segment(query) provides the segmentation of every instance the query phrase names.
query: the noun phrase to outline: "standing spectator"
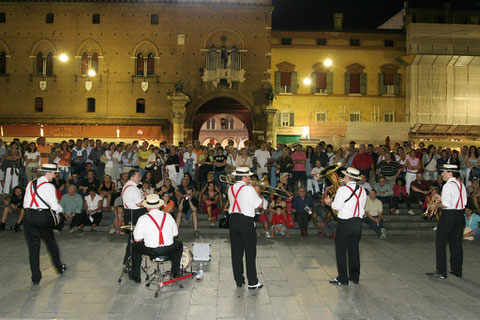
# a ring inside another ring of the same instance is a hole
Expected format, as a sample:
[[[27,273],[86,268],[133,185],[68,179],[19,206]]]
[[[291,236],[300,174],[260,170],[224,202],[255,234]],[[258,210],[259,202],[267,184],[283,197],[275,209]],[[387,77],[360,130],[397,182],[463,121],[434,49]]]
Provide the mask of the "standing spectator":
[[[122,172],[127,173],[134,168],[137,164],[138,158],[137,154],[133,149],[132,145],[128,144],[125,150],[122,154],[122,163],[123,167],[122,168]]]
[[[139,149],[137,154],[138,156],[138,160],[140,175],[143,177],[147,170],[146,168],[148,163],[149,158],[152,153],[148,148],[148,142],[144,141]]]
[[[437,169],[439,174],[441,174],[441,170],[445,164],[452,164],[451,159],[446,149],[442,150],[440,154],[442,156],[438,159],[437,160]],[[478,163],[478,151],[476,151],[476,157],[474,158],[469,158],[469,165],[477,165]]]
[[[227,157],[226,172],[227,174],[231,174],[235,169],[236,168],[235,164],[238,157],[238,149],[234,148],[235,147],[230,147],[229,153]]]
[[[323,167],[327,167],[328,165],[329,159],[326,153],[324,152],[321,144],[318,144],[315,149],[315,153],[313,155],[311,159],[311,164],[314,165],[316,161],[316,160],[320,160],[322,168]]]
[[[383,212],[383,206],[382,202],[376,199],[376,190],[371,190],[365,204],[365,216],[363,220],[366,223],[373,229],[379,238],[384,239],[386,238],[386,231],[383,225],[383,218],[382,220]]]
[[[353,160],[356,154],[356,148],[355,150],[356,143],[355,141],[351,141],[349,144],[349,146],[346,151],[345,160],[345,166],[350,167],[352,166]]]
[[[416,179],[416,175],[420,170],[422,166],[420,159],[416,157],[415,151],[411,150],[406,160],[406,165],[407,171],[405,179],[406,181],[406,190],[409,195],[410,193],[410,186],[412,182]]]
[[[97,177],[103,177],[105,174],[105,167],[106,163],[102,161],[102,155],[105,161],[106,160],[105,155],[105,151],[107,151],[103,148],[102,141],[97,139],[95,142],[95,147],[90,150],[88,157],[88,159],[92,162],[93,166],[93,170],[94,170]]]
[[[22,155],[20,150],[18,150],[18,143],[14,141],[10,145],[10,149],[8,149],[6,154],[3,160],[3,165],[5,169],[5,182],[3,192],[6,195],[10,193],[19,183],[20,170],[23,164],[22,159]]]
[[[479,226],[480,222],[480,217],[478,214],[474,213],[473,207],[469,205],[468,204],[465,208],[465,225],[466,227],[463,236],[465,240],[476,240],[480,239],[480,230]],[[468,230],[467,227],[471,229]]]
[[[167,158],[165,163],[166,167],[166,171],[168,171],[169,176],[172,181],[176,184],[178,180],[179,171],[180,167],[180,161],[177,151],[178,153],[178,148],[175,146],[171,146],[170,151],[170,153]]]
[[[423,155],[422,158],[423,167],[424,173],[424,179],[428,181],[432,181],[436,180],[437,176],[437,159],[435,146],[431,145],[429,145],[427,149],[427,154]]]
[[[336,150],[334,158],[333,157],[334,164],[337,163],[344,164],[345,162],[344,154],[345,156],[345,154],[343,149],[341,148],[340,148]]]
[[[365,144],[360,144],[359,151],[354,157],[352,163],[353,167],[357,168],[362,173],[360,174],[364,174],[368,177],[374,173],[374,169],[373,160],[371,156],[367,151]]]
[[[83,179],[83,180],[78,187],[78,191],[82,196],[86,196],[87,195],[89,191],[87,190],[91,187],[95,188],[95,192],[98,190],[99,186],[99,181],[96,179],[95,174],[93,170],[89,170],[87,173],[87,177]]]
[[[3,160],[6,154],[6,149],[4,144],[3,139],[0,139],[0,194],[3,193],[3,189],[4,183],[5,173],[3,169]]]
[[[272,153],[271,158],[271,175],[270,173],[271,181],[271,185],[274,189],[276,187],[278,182],[276,172],[279,170],[277,169],[278,159],[282,156],[283,152],[283,147],[284,147],[282,143],[277,143],[277,149]]]
[[[188,143],[187,147],[187,151],[184,153],[183,157],[185,165],[184,168],[184,173],[188,173],[193,177],[195,177],[196,168],[198,160],[197,155],[193,150],[193,145]]]
[[[116,152],[116,146],[114,142],[113,142],[109,144],[108,148],[105,152],[106,163],[105,166],[105,174],[107,174],[111,176],[114,183],[119,179],[119,171],[118,156],[119,155],[115,156]]]
[[[376,196],[382,203],[387,204],[389,205],[390,213],[394,215],[394,207],[395,207],[393,195],[393,191],[392,187],[388,184],[387,185],[385,177],[380,177],[378,182],[375,187],[376,192]]]
[[[84,202],[82,198],[76,191],[75,185],[68,185],[68,192],[62,196],[60,203],[63,209],[61,216],[61,220],[59,224],[58,229],[60,231],[63,229],[65,222],[70,222],[69,228],[70,232],[75,232],[78,228],[81,223],[81,214],[83,207]]]
[[[306,155],[306,162],[305,164],[306,168],[305,173],[306,171],[307,181],[308,184],[308,180],[311,174],[312,169],[315,167],[316,163],[317,162],[311,163],[311,162],[314,152],[314,150],[312,146],[307,146],[305,153]],[[307,190],[308,192],[308,189]]]
[[[81,139],[77,139],[76,145],[72,150],[72,157],[73,171],[74,171],[78,172],[80,176],[83,176],[85,171],[84,168],[84,164],[86,163],[87,157],[87,150],[83,147],[83,143]]]
[[[330,166],[335,164],[334,159],[335,159],[335,155],[333,146],[330,144],[329,143],[326,147],[326,153],[328,158],[328,162],[327,165]]]
[[[377,168],[377,172],[378,176],[381,176],[385,178],[390,187],[394,187],[393,186],[397,177],[401,174],[402,170],[402,168],[399,163],[391,159],[391,154],[386,152],[385,156],[385,160],[383,160],[378,164]],[[379,191],[377,188],[377,192]],[[380,195],[380,193],[377,194]]]
[[[155,185],[162,180],[163,167],[165,163],[164,154],[157,146],[152,149],[152,153],[149,157],[147,161],[147,165],[146,168],[147,168],[151,171],[152,175],[152,182],[151,180],[152,185]]]
[[[25,164],[26,162],[25,170],[27,181],[28,183],[36,177],[36,171],[39,165],[40,159],[40,152],[37,151],[36,143],[32,142],[28,145],[28,150],[29,151],[25,152],[24,158]]]
[[[69,147],[67,142],[66,141],[62,141],[59,154],[60,155],[60,159],[58,163],[58,166],[61,178],[67,181],[70,176],[72,171],[71,166],[72,154],[69,150]]]
[[[306,189],[303,187],[298,188],[298,194],[294,197],[291,211],[295,214],[295,219],[299,227],[302,236],[304,237],[308,236],[308,223],[311,218],[311,214],[314,206],[312,197],[306,193]]]
[[[122,158],[124,150],[124,145],[121,141],[116,147],[116,152],[112,156],[116,158],[118,165],[119,175],[120,175],[124,172],[123,169],[123,162]]]
[[[251,169],[253,166],[252,158],[249,156],[248,151],[246,148],[242,148],[238,157],[237,158],[235,165],[237,167],[248,167]]]
[[[294,190],[298,190],[298,182],[300,182],[301,187],[305,188],[306,186],[306,182],[307,178],[306,173],[306,165],[305,167],[306,160],[306,156],[302,149],[302,147],[299,143],[296,147],[296,151],[291,155],[291,159],[292,159],[294,165],[292,170],[292,174],[294,185]]]
[[[466,177],[467,165],[466,163],[468,155],[468,148],[467,146],[463,146],[459,155],[460,169],[460,174],[462,179],[465,184],[466,182]]]
[[[268,173],[268,169],[267,164],[270,157],[270,153],[265,148],[265,143],[260,144],[260,148],[255,151],[254,156],[254,161],[257,165],[256,173],[259,180],[261,180],[264,173]]]
[[[41,137],[37,139],[37,149],[40,153],[41,154],[40,165],[45,164],[50,162],[51,147],[50,149],[50,147],[46,145],[46,139],[45,137]]]
[[[226,174],[225,171],[227,159],[227,155],[226,157],[223,152],[223,147],[219,146],[217,150],[217,153],[214,157],[214,163],[215,181],[219,186],[220,184],[222,194],[224,194],[225,188],[225,184],[220,182],[219,177]]]

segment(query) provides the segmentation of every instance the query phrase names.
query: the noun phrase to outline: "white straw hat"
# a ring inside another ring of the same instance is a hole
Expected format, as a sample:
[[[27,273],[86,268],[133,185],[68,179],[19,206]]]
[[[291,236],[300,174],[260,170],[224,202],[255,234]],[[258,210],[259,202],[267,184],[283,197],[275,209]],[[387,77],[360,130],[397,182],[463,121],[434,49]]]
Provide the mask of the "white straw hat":
[[[142,202],[143,207],[153,209],[162,207],[164,205],[164,201],[161,199],[160,198],[158,194],[150,194],[145,198],[147,199]]]

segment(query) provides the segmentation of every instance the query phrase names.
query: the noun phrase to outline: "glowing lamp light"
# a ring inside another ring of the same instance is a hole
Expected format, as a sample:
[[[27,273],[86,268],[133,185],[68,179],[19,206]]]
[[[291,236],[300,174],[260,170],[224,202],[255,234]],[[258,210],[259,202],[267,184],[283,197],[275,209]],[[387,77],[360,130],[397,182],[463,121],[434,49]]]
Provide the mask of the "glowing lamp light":
[[[303,81],[305,85],[310,85],[311,83],[311,79],[309,78],[305,78]]]
[[[120,136],[120,129],[118,129],[116,130],[117,136],[118,139]]]
[[[59,56],[59,60],[62,62],[64,62],[68,61],[68,56],[64,53],[63,53]]]
[[[306,138],[309,139],[309,126],[303,126],[302,129],[302,138]]]
[[[333,63],[331,59],[326,59],[324,62],[324,66],[327,67],[333,66],[332,65]]]
[[[91,69],[89,70],[88,71],[88,76],[91,77],[95,77],[96,75],[96,74],[95,70]]]

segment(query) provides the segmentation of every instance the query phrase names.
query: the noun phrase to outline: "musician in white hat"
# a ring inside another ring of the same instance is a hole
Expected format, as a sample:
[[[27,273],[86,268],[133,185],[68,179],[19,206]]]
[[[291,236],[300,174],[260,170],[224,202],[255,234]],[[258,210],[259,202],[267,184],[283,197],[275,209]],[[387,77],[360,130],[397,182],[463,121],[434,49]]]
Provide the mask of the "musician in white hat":
[[[460,172],[457,165],[445,164],[440,168],[442,179],[446,182],[442,188],[441,199],[441,203],[436,203],[432,204],[433,209],[442,209],[436,232],[436,271],[426,274],[432,277],[439,279],[445,279],[447,275],[446,246],[448,240],[450,249],[450,261],[451,269],[450,273],[458,277],[462,277],[463,250],[462,245],[463,232],[465,227],[464,209],[467,203],[467,195],[466,188],[460,178]]]
[[[360,171],[352,167],[349,167],[341,172],[345,175],[344,179],[345,185],[338,188],[337,192],[333,201],[327,194],[325,200],[325,204],[331,206],[334,210],[338,210],[338,220],[335,240],[338,275],[336,279],[329,282],[334,285],[348,285],[349,280],[355,283],[359,282],[360,269],[359,246],[362,230],[362,220],[365,213],[365,206],[367,197],[367,193],[363,187],[357,185],[356,181],[361,179]],[[348,253],[348,272],[347,269],[347,251]]]
[[[249,185],[252,173],[248,167],[237,167],[233,174],[236,179],[236,183],[231,186],[228,190],[230,221],[230,234],[232,265],[234,279],[238,287],[242,287],[245,282],[244,274],[243,253],[245,252],[248,283],[248,289],[257,289],[264,286],[258,281],[256,267],[256,234],[254,218],[255,216],[255,209],[262,208],[262,199],[259,195],[259,187],[255,188]]]
[[[40,269],[40,261],[39,257],[40,247],[40,239],[43,238],[46,243],[47,249],[52,259],[53,263],[59,274],[63,274],[66,269],[66,265],[61,263],[59,251],[53,232],[54,224],[54,220],[50,211],[51,209],[55,214],[64,211],[58,202],[54,185],[50,183],[53,179],[58,169],[56,164],[48,164],[43,164],[38,170],[42,176],[28,183],[24,199],[23,205],[25,209],[24,224],[24,228],[25,236],[29,250],[29,259],[32,276],[31,278],[34,285],[38,285],[42,277]]]
[[[132,271],[130,275],[131,279],[138,283],[140,282],[140,267],[142,258],[142,254],[152,256],[168,256],[172,261],[171,275],[174,279],[180,275],[180,263],[183,250],[183,243],[174,239],[178,234],[177,224],[171,215],[160,210],[164,203],[158,194],[149,194],[143,203],[143,207],[147,209],[147,214],[143,215],[138,219],[133,235],[135,241],[132,252]]]

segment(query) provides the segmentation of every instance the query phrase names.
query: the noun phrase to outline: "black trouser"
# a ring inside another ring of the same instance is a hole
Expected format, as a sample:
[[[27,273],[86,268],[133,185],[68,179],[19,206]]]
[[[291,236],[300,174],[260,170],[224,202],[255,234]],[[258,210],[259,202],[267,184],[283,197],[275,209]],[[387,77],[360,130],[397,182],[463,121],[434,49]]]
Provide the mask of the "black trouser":
[[[335,239],[336,251],[336,255],[338,274],[337,280],[343,284],[348,284],[349,279],[353,281],[359,281],[360,269],[359,242],[361,238],[362,228],[362,219],[358,218],[345,219],[338,219],[337,226],[337,230]],[[349,270],[347,274],[347,251],[348,253],[348,268]]]
[[[72,217],[69,228],[70,229],[74,228],[72,227],[77,227],[81,224],[82,220],[81,221],[82,217],[81,214],[77,213]],[[62,231],[65,225],[66,219],[62,214],[61,217],[59,224],[55,229]]]
[[[449,242],[450,252],[450,263],[452,272],[458,274],[462,274],[463,251],[462,244],[463,232],[465,225],[465,220],[463,210],[444,210],[440,217],[436,233],[436,266],[437,272],[445,276],[447,275],[446,246],[447,241]]]
[[[395,205],[395,209],[398,209],[398,204],[404,202],[406,205],[408,210],[410,210],[411,209],[410,200],[408,196],[409,195],[405,196],[401,193],[400,193],[396,196],[394,196]]]
[[[79,214],[80,218],[79,217],[81,225],[91,226],[92,225],[98,225],[101,223],[102,217],[102,213],[100,210],[99,212],[93,213],[91,216],[93,220],[92,222],[86,212],[83,212]]]
[[[46,243],[48,251],[57,270],[61,272],[63,268],[60,260],[59,251],[54,235],[53,230],[54,226],[51,214],[48,210],[41,211],[37,210],[26,209],[24,220],[24,230],[25,236],[29,250],[29,259],[33,282],[38,282],[41,280],[42,276],[40,269],[40,261],[39,257],[40,247],[40,239],[42,238]]]
[[[128,209],[124,209],[124,219],[125,225],[129,225],[132,221],[132,225],[136,225],[137,222],[140,216],[142,216],[145,212],[146,211],[142,208],[138,209],[133,209],[135,210]],[[129,232],[128,236],[126,249],[123,263],[126,264],[128,260],[128,259],[131,255],[131,243],[132,233],[134,232]]]
[[[135,278],[140,276],[140,268],[142,259],[142,255],[147,255],[151,257],[166,256],[172,261],[171,275],[178,275],[180,270],[180,264],[183,251],[183,242],[175,240],[172,245],[164,247],[150,248],[145,246],[144,242],[135,242],[132,247],[132,274]]]
[[[240,213],[232,213],[229,220],[232,264],[234,279],[237,285],[242,285],[244,281],[243,271],[244,273],[243,257],[245,251],[248,285],[256,285],[258,282],[256,267],[256,232],[254,222],[254,218],[248,217]]]
[[[306,212],[302,213],[297,213],[299,212],[295,213],[295,219],[297,223],[302,234],[307,233],[308,225],[309,221],[311,220],[311,216],[307,213]]]

